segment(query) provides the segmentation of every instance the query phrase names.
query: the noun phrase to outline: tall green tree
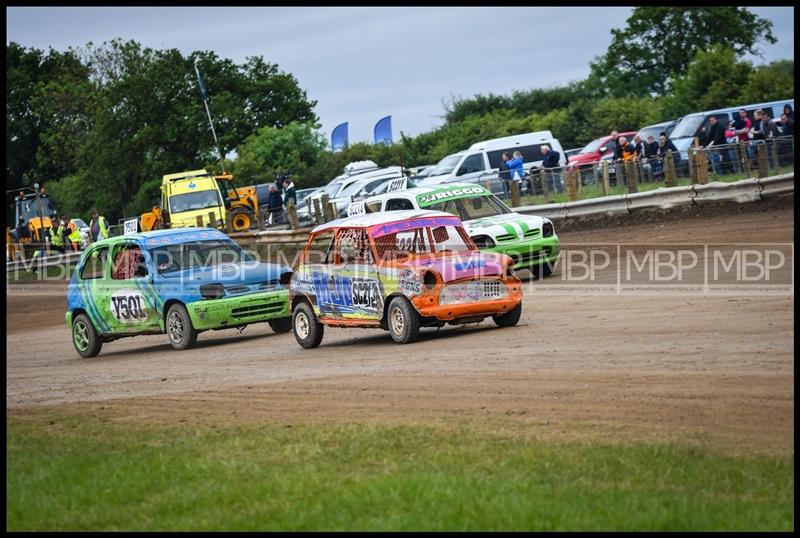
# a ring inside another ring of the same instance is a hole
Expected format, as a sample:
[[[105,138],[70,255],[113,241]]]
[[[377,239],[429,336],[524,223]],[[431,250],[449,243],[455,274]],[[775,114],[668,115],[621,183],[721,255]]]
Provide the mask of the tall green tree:
[[[706,50],[698,51],[684,75],[675,79],[673,95],[667,96],[662,100],[662,110],[665,115],[672,118],[681,116],[690,112],[727,107],[742,101],[742,91],[754,69],[749,62],[739,59],[734,49],[721,45],[715,45]]]
[[[92,110],[95,89],[89,78],[90,69],[82,63],[75,51],[60,52],[50,49],[47,53],[35,48],[25,48],[14,42],[7,45],[6,120],[6,148],[7,190],[60,178],[76,171],[76,149],[92,128]]]
[[[714,45],[722,45],[733,49],[737,56],[760,53],[757,44],[764,42],[774,44],[777,40],[772,33],[772,24],[769,20],[759,17],[744,7],[717,6],[713,7],[653,7],[636,7],[623,30],[613,29],[611,43],[606,53],[591,64],[591,79],[595,87],[602,87],[609,95],[616,96],[657,94],[664,95],[671,91],[673,79],[683,74],[698,51],[705,50]]]
[[[160,180],[163,174],[189,169],[217,167],[219,155],[212,136],[198,86],[194,66],[197,62],[205,83],[222,154],[226,155],[260,127],[280,127],[296,122],[316,122],[315,101],[309,100],[292,75],[280,71],[277,65],[266,62],[260,57],[249,58],[242,65],[204,50],[184,56],[176,49],[156,50],[143,47],[135,41],[114,40],[99,47],[89,44],[81,53],[84,64],[89,67],[92,80],[97,89],[91,112],[91,131],[75,150],[80,167],[62,180],[66,186],[80,185],[82,191],[91,195],[70,199],[68,210],[81,213],[96,205],[110,218],[134,215],[148,209],[158,200]],[[69,190],[55,186],[56,192]]]
[[[281,127],[264,126],[247,138],[243,144],[238,147],[234,170],[234,174],[239,184],[273,181],[278,173],[289,172],[297,179],[307,177],[309,168],[317,163],[326,147],[326,138],[309,123],[291,122]]]

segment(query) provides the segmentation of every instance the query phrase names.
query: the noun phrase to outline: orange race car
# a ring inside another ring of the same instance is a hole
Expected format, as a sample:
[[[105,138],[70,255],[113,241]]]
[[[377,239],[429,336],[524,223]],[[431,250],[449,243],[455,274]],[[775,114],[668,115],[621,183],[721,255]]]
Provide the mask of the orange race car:
[[[319,346],[325,326],[373,327],[388,330],[397,343],[406,343],[416,341],[421,326],[442,326],[446,323],[457,324],[479,322],[490,315],[500,327],[515,325],[521,316],[522,284],[513,272],[513,260],[505,254],[479,252],[457,217],[443,212],[416,210],[367,214],[334,221],[316,227],[311,233],[298,266],[290,278],[290,297],[293,313],[293,331],[298,342],[304,349]]]

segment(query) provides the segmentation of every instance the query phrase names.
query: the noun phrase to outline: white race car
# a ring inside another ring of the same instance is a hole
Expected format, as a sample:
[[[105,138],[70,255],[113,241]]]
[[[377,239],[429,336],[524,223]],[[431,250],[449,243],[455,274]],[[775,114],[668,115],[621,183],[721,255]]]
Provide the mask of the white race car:
[[[542,217],[515,213],[498,198],[482,186],[470,183],[450,183],[429,187],[419,187],[377,195],[349,205],[347,215],[397,210],[421,209],[443,211],[458,216],[475,244],[482,251],[497,252],[509,255],[515,262],[514,269],[528,269],[538,276],[549,276],[560,255],[560,241],[550,220]]]

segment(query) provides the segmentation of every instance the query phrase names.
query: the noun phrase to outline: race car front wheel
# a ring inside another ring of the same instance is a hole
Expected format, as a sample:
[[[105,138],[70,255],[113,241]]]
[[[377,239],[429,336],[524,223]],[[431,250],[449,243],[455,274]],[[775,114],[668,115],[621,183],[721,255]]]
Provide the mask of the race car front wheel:
[[[324,332],[324,326],[318,320],[310,304],[303,302],[296,306],[293,315],[292,324],[295,337],[300,346],[306,349],[314,348],[320,345]]]
[[[420,318],[418,313],[408,299],[404,297],[396,297],[390,302],[387,322],[391,336],[396,343],[404,344],[413,342],[418,339],[420,327]]]
[[[173,348],[177,350],[185,350],[193,347],[196,342],[198,333],[193,326],[187,310],[183,304],[175,303],[168,310],[166,322],[166,328],[169,341]]]
[[[515,308],[501,315],[493,315],[492,318],[496,324],[500,327],[507,327],[516,325],[521,317],[522,304],[520,301]]]
[[[292,330],[292,320],[291,316],[286,318],[281,318],[268,321],[271,328],[274,332],[279,334],[288,332]]]
[[[80,314],[73,320],[72,333],[73,344],[77,352],[84,358],[91,358],[97,356],[101,351],[102,343],[91,322],[86,314]]]

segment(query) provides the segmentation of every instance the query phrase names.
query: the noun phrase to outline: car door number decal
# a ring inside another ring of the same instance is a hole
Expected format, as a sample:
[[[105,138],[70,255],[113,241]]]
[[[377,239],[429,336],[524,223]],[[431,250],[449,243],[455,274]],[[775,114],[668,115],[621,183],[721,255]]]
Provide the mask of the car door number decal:
[[[144,297],[138,290],[128,289],[123,289],[115,292],[111,297],[111,313],[117,320],[123,323],[138,323],[148,318],[147,315]]]

